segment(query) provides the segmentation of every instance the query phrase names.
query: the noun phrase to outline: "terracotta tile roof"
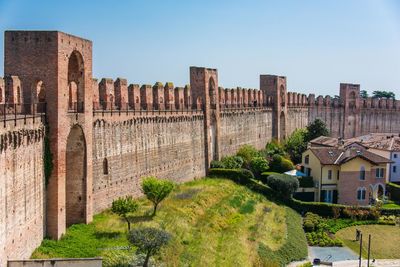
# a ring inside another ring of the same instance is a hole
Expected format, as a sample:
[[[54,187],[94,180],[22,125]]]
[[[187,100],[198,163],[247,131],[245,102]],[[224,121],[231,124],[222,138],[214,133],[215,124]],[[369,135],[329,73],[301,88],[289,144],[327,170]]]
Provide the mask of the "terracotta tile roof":
[[[327,137],[325,136],[320,136],[310,141],[311,146],[323,146],[330,147],[337,146],[338,144],[338,138]]]
[[[398,135],[386,133],[371,133],[366,135],[353,138],[345,140],[345,145],[348,145],[352,143],[357,143],[362,145],[368,148],[372,148],[391,151],[400,151],[400,136]]]
[[[341,146],[347,147],[354,144],[357,144],[366,148],[371,148],[392,151],[396,151],[400,152],[400,134],[380,133],[372,133],[354,138],[345,139],[340,145],[340,139],[336,138],[321,136],[312,140],[309,142],[311,147],[337,147]]]
[[[341,155],[344,151],[343,149],[334,148],[326,147],[315,147],[311,148],[310,149],[314,155],[318,158],[321,164],[326,165],[334,165],[337,160]]]
[[[359,157],[372,163],[376,165],[384,163],[388,163],[393,162],[388,159],[376,154],[366,150],[352,147],[345,148],[323,147],[314,147],[310,149],[314,155],[318,158],[321,164],[326,165],[340,165],[345,163],[355,158]]]

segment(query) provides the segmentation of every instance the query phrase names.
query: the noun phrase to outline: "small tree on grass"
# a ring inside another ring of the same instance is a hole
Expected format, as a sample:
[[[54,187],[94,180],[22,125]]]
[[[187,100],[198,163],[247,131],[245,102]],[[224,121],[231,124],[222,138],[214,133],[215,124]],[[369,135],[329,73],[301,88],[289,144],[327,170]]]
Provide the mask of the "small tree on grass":
[[[126,221],[128,225],[128,232],[130,229],[130,221],[127,215],[134,212],[138,210],[138,205],[136,201],[130,196],[128,196],[124,198],[121,197],[117,199],[112,202],[112,209],[111,207],[112,212],[117,214],[126,220]]]
[[[169,241],[171,239],[171,235],[163,230],[151,227],[145,227],[143,228],[138,228],[133,230],[129,232],[128,239],[130,243],[137,247],[137,252],[145,254],[145,259],[143,267],[147,267],[150,257],[158,253],[162,246],[166,245]]]
[[[147,198],[153,203],[154,207],[152,216],[156,215],[157,206],[158,206],[160,202],[166,198],[171,192],[172,191],[174,186],[172,182],[167,180],[162,180],[158,179],[155,177],[148,177],[143,180],[142,185],[142,189]]]

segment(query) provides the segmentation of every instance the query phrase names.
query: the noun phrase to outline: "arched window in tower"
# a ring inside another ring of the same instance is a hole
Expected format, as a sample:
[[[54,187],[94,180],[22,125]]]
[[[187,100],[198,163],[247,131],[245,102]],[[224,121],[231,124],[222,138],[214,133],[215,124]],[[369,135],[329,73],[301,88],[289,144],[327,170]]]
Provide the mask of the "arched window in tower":
[[[71,110],[75,110],[77,105],[77,86],[75,82],[73,81],[72,80],[69,84],[69,92],[68,105],[68,109]]]
[[[285,96],[285,88],[282,84],[280,87],[280,92],[281,106],[285,106],[286,97]]]
[[[354,109],[356,106],[356,93],[357,92],[353,91],[351,93],[350,91],[349,98],[349,107],[350,109]]]
[[[79,52],[74,50],[69,57],[68,66],[68,85],[74,82],[76,85],[76,92],[73,92],[73,95],[69,94],[69,103],[71,103],[68,108],[74,108],[73,112],[74,111],[80,113],[84,112],[84,98],[85,94],[84,90],[85,86],[84,73],[85,72],[83,58]]]
[[[104,175],[108,175],[109,173],[108,162],[107,158],[104,158],[103,163],[103,173]]]
[[[209,96],[210,100],[211,108],[215,108],[216,104],[216,91],[214,79],[211,77],[209,81]]]
[[[32,102],[35,103],[43,103],[47,100],[45,100],[46,95],[45,88],[43,81],[37,81],[34,85],[32,91]]]

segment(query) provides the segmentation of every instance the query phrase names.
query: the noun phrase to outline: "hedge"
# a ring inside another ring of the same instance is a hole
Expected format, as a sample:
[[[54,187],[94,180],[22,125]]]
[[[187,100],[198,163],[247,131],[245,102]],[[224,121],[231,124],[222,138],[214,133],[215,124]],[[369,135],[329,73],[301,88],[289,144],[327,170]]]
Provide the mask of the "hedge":
[[[240,184],[244,184],[245,185],[251,183],[251,180],[255,178],[252,172],[246,169],[230,169],[214,168],[209,170],[208,176],[210,177],[219,178],[219,177],[223,178],[227,178],[232,180]]]
[[[314,187],[314,183],[313,178],[314,177],[308,176],[304,177],[298,177],[299,182],[299,186],[302,188],[310,188]]]
[[[396,184],[392,183],[387,183],[386,186],[387,191],[390,193],[390,199],[394,201],[400,201],[400,186]]]
[[[302,214],[304,214],[307,212],[312,212],[321,216],[328,217],[334,217],[334,208],[338,208],[340,212],[342,218],[345,217],[343,212],[345,208],[352,207],[346,205],[326,203],[322,202],[306,202],[295,199],[292,199],[286,202],[286,204]],[[393,209],[383,208],[380,210],[382,215],[393,215],[400,216],[400,209]],[[358,207],[358,209],[366,210],[370,211],[370,207]]]

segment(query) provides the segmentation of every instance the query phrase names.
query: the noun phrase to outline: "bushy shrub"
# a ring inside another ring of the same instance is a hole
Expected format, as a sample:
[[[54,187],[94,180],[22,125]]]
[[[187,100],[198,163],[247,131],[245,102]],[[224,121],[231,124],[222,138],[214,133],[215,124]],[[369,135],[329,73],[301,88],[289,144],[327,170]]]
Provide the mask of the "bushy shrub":
[[[270,171],[281,173],[295,169],[293,163],[289,160],[285,158],[280,155],[274,155],[272,158],[270,165]]]
[[[303,220],[303,227],[306,233],[306,235],[309,245],[316,246],[342,246],[341,241],[334,239],[329,236],[327,232],[329,228],[326,219],[321,218],[319,215],[309,212],[305,216]]]
[[[214,160],[212,162],[211,160],[210,167],[211,168],[225,168],[225,166],[223,162],[222,161]]]
[[[303,227],[306,233],[307,232],[312,232],[318,230],[318,227],[321,222],[322,222],[322,218],[318,215],[310,212],[307,212],[303,220]]]
[[[275,155],[286,156],[286,153],[284,147],[275,139],[270,142],[266,144],[265,149],[262,153],[267,157],[270,158],[274,156]]]
[[[224,167],[222,168],[231,169],[237,169],[242,167],[244,162],[243,158],[239,156],[229,156],[222,158],[221,162],[222,162]]]
[[[326,232],[321,231],[317,232],[306,233],[307,240],[310,246],[318,246],[322,247],[329,246],[343,246],[343,244],[340,240],[336,239],[332,239]]]
[[[256,148],[251,145],[243,145],[238,151],[236,155],[242,158],[244,162],[244,166],[248,168],[251,160],[252,160],[252,158],[260,156],[260,154],[256,149]]]
[[[297,190],[299,186],[299,182],[297,178],[288,175],[282,174],[272,174],[274,175],[269,175],[267,179],[267,185],[280,195],[283,198],[291,198],[292,194]]]
[[[261,174],[267,171],[269,167],[268,164],[269,164],[267,160],[265,158],[261,157],[254,157],[250,162],[250,169],[257,178],[261,177]]]
[[[208,176],[218,178],[227,178],[241,184],[249,184],[254,177],[254,176],[251,171],[250,171],[246,169],[210,169],[209,172]]]

